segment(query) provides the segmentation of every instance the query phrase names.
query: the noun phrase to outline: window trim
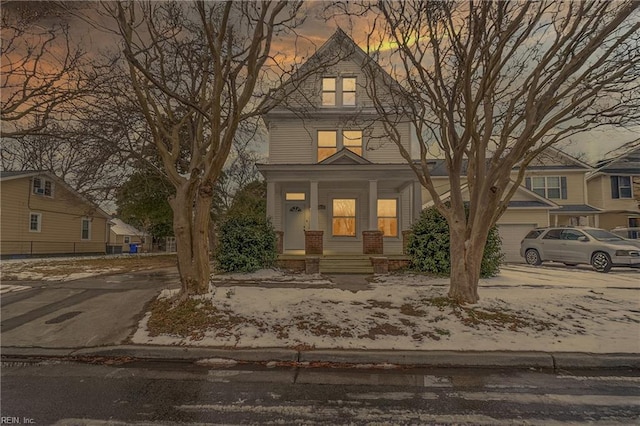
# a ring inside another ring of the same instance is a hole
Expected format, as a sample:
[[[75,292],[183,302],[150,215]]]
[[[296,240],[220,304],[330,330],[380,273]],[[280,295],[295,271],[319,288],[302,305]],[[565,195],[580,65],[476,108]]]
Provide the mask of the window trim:
[[[80,238],[81,236],[81,241],[90,241],[92,237],[92,225],[91,227],[92,222],[90,218],[88,217],[83,217],[81,220],[81,233]],[[84,238],[84,222],[88,223],[87,232],[87,238]]]
[[[357,76],[341,76],[340,81],[340,90],[341,88],[340,95],[341,104],[340,106],[349,108],[357,106]],[[344,85],[343,83],[345,79],[354,79],[354,89],[348,91],[344,89]],[[345,104],[345,93],[353,93],[353,97],[354,103],[352,104]]]
[[[358,92],[357,88],[358,82],[358,75],[349,74],[347,75],[326,75],[321,77],[320,82],[320,106],[324,108],[355,108],[358,104]],[[354,90],[345,91],[343,83],[344,79],[354,79]],[[334,79],[334,90],[325,90],[324,85],[324,79]],[[344,103],[344,97],[345,93],[353,93],[354,103],[353,105]],[[334,100],[333,104],[324,104],[324,95],[325,93],[334,95]]]
[[[564,200],[568,199],[567,177],[559,175],[545,176],[534,175],[532,176],[527,176],[525,179],[525,187],[538,195],[551,200]],[[548,183],[548,179],[553,179],[557,178],[559,183],[559,187],[550,187]],[[534,187],[534,179],[544,179],[544,187]],[[558,189],[559,193],[559,197],[549,197],[549,189]],[[541,193],[535,191],[540,189],[544,189],[544,194],[539,194]]]
[[[35,233],[39,233],[41,232],[42,224],[42,215],[41,213],[33,212],[29,212],[29,219],[28,226],[29,232]],[[37,217],[37,228],[38,229],[34,230],[31,228],[31,220],[33,216]]]

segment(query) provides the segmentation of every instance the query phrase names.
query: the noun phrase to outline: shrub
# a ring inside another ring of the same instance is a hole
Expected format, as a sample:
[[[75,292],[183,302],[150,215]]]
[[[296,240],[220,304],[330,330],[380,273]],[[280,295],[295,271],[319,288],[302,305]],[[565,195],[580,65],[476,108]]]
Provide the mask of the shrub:
[[[433,207],[423,210],[419,219],[412,226],[412,233],[408,241],[407,252],[410,257],[411,268],[418,271],[432,273],[439,275],[450,275],[450,241],[448,224],[445,218]],[[484,278],[494,276],[498,274],[503,255],[501,251],[501,242],[497,227],[493,226],[490,230],[483,256],[480,275]]]
[[[216,253],[217,269],[223,272],[250,272],[273,266],[277,257],[276,236],[274,228],[266,218],[243,216],[230,216],[223,222],[219,230],[218,243]]]

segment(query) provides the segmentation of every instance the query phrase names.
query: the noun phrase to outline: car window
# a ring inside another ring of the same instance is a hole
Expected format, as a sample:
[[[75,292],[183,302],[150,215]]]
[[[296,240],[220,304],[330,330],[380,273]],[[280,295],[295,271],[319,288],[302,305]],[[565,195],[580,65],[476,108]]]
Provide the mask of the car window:
[[[624,239],[619,236],[607,231],[599,229],[588,229],[584,231],[597,240],[602,241],[620,241]]]
[[[523,238],[528,239],[534,239],[538,237],[544,230],[532,230]]]
[[[577,241],[580,237],[584,237],[585,235],[580,231],[579,231],[572,229],[566,229],[568,230],[563,230],[561,234],[561,239],[566,240]]]
[[[560,237],[562,230],[560,229],[550,229],[543,238],[544,239],[560,239]]]

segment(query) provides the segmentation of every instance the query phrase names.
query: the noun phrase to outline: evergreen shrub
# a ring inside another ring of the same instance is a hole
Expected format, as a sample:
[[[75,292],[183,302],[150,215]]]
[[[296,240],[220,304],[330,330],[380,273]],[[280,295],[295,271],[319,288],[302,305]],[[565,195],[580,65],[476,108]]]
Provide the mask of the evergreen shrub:
[[[272,267],[277,259],[276,236],[274,228],[266,218],[246,216],[229,216],[222,224],[219,230],[216,253],[217,269],[222,272],[252,272],[260,269]]]
[[[450,274],[450,240],[448,223],[434,206],[423,210],[419,219],[412,226],[407,248],[407,253],[410,258],[410,268],[417,271],[447,276]],[[498,274],[500,265],[504,256],[501,250],[501,242],[496,225],[490,230],[483,256],[480,275],[484,279]]]

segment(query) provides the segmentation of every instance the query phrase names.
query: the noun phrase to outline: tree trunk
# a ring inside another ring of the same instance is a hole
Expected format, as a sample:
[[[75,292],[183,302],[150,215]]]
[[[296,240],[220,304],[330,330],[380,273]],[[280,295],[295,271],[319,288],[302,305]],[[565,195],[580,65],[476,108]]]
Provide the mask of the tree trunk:
[[[194,190],[192,185],[187,184],[177,188],[175,197],[170,200],[170,204],[173,211],[173,224],[177,247],[178,267],[181,283],[183,297],[196,294],[205,294],[209,288],[210,271],[209,254],[209,236],[208,232],[210,220],[210,208],[212,200],[212,194],[207,185],[202,185]]]
[[[476,234],[467,237],[465,230],[466,226],[464,222],[448,226],[450,226],[450,265],[451,263],[449,297],[459,303],[475,303],[479,300],[478,291],[478,286],[480,275],[481,264],[485,246],[488,235],[488,231],[480,230],[486,234],[483,239],[482,235]]]

